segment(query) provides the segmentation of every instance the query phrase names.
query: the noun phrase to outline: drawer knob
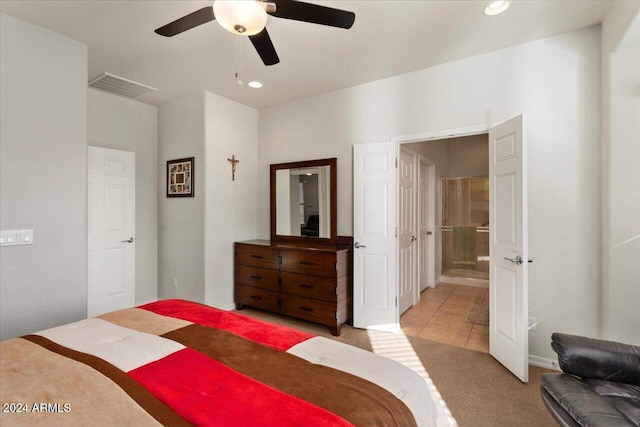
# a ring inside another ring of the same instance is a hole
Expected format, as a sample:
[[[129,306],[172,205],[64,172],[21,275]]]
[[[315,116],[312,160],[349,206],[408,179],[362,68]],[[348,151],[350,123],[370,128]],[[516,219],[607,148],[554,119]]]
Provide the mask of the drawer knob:
[[[300,306],[300,310],[310,312],[314,311],[313,310],[313,308],[304,306]]]

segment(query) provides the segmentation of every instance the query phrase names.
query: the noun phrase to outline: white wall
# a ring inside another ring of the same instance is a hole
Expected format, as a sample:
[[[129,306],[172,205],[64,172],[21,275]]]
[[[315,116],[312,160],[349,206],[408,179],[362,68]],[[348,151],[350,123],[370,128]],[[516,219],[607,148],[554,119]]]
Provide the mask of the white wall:
[[[529,254],[536,261],[530,267],[530,313],[538,318],[537,332],[530,332],[530,353],[540,357],[555,358],[549,344],[550,334],[556,331],[592,335],[598,330],[598,320],[594,313],[598,311],[600,224],[599,159],[600,123],[600,27],[585,29],[338,91],[260,110],[260,176],[268,176],[269,163],[338,156],[338,234],[352,235],[352,146],[357,143],[389,141],[392,137],[503,121],[521,114],[527,115],[529,195]],[[260,181],[260,236],[269,236],[269,210],[268,183]]]
[[[258,149],[258,110],[205,91],[205,134],[204,145],[206,166],[204,179],[206,192],[204,209],[205,225],[204,260],[204,289],[205,303],[218,307],[232,309],[233,305],[233,242],[254,239],[257,235]],[[232,181],[231,166],[228,160],[233,154],[239,161],[236,170],[235,181]]]
[[[158,277],[158,161],[158,107],[93,89],[88,90],[88,145],[93,146],[136,152],[136,224],[135,283],[135,300],[137,305],[157,299]]]
[[[158,251],[158,298],[180,298],[204,303],[204,275],[205,255],[204,251],[205,193],[204,179],[205,163],[205,152],[204,95],[200,93],[181,98],[160,106],[158,113]],[[194,156],[194,197],[166,198],[167,170],[166,161]],[[177,279],[178,288],[174,288],[172,280]]]
[[[34,229],[34,244],[25,246],[1,247],[0,254],[0,340],[86,318],[87,308],[87,47],[83,44],[4,14],[0,13],[0,160],[0,225],[2,229]]]
[[[603,24],[602,64],[603,112],[602,180],[603,204],[602,338],[640,345],[640,315],[637,310],[640,299],[640,187],[640,95],[638,91],[640,83],[640,3],[617,2],[611,9]]]
[[[449,165],[448,176],[453,178],[475,176],[480,177],[489,175],[488,134],[481,134],[460,138],[453,138],[448,140],[449,150]]]
[[[233,308],[233,245],[235,241],[254,239],[257,233],[258,149],[258,111],[207,91],[182,98],[161,106],[159,110],[159,165],[160,169],[159,250],[159,282],[158,293],[160,298],[181,298],[229,309]],[[164,184],[166,180],[166,161],[172,159],[195,156],[195,198],[166,198]],[[230,161],[233,154],[238,160],[235,181],[232,181]],[[178,280],[178,288],[172,286],[173,278]]]

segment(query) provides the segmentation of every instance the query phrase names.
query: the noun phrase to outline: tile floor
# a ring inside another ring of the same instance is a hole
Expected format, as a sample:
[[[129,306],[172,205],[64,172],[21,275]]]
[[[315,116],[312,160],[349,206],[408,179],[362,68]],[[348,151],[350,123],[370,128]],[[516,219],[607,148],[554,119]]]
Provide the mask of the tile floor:
[[[447,344],[489,353],[489,327],[466,322],[467,313],[472,302],[488,302],[488,289],[447,283],[440,283],[434,288],[428,288],[422,292],[420,302],[406,311],[400,318],[401,328],[406,335],[419,337]]]

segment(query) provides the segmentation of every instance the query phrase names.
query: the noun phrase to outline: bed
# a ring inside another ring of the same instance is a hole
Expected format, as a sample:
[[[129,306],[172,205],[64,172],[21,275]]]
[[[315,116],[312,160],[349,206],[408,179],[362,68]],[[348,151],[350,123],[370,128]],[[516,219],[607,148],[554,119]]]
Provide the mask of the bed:
[[[246,316],[183,300],[164,300],[53,328],[0,343],[0,425],[84,425],[130,425],[301,426],[412,426],[443,427],[455,424],[433,386],[407,367],[382,356],[332,340]]]

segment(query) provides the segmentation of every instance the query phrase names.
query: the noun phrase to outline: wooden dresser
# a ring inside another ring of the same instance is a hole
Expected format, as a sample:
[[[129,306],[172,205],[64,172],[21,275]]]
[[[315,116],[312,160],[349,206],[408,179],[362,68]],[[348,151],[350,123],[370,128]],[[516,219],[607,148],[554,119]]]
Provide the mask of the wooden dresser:
[[[234,298],[237,310],[248,306],[301,319],[328,326],[333,335],[339,335],[341,325],[351,318],[352,272],[352,255],[350,246],[337,246],[315,245],[304,243],[287,243],[264,240],[254,240],[242,242],[236,242],[234,250],[235,267],[234,282]]]

